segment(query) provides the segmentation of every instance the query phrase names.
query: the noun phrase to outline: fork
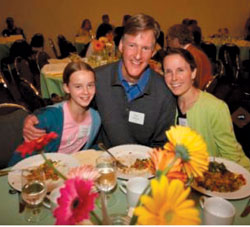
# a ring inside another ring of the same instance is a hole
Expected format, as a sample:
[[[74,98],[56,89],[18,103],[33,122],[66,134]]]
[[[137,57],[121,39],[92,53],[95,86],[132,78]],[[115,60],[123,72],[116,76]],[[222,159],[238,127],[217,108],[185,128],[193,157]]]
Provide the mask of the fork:
[[[105,151],[115,160],[117,167],[122,168],[127,168],[129,167],[125,165],[120,162],[111,152],[107,149],[103,143],[99,143],[98,146],[104,151]]]
[[[250,212],[250,199],[249,199],[247,204],[240,216],[242,217],[246,217]]]

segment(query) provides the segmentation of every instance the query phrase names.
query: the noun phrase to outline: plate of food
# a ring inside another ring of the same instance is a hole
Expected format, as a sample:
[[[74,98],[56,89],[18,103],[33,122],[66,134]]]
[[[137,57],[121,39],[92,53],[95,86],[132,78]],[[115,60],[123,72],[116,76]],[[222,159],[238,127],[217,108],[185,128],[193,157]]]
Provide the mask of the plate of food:
[[[45,172],[45,176],[47,188],[47,191],[50,191],[59,186],[63,183],[63,180],[56,175],[51,167],[48,166],[43,158],[40,154],[36,154],[38,155],[31,156],[22,160],[12,167],[11,171],[8,175],[8,181],[11,186],[15,189],[19,191],[21,191],[21,170],[24,169],[32,169],[32,175],[34,175],[30,177],[35,177],[36,173],[36,170],[41,169]],[[70,168],[74,167],[79,166],[79,161],[70,155],[58,153],[46,153],[46,157],[53,162],[53,165],[62,173],[66,175]]]
[[[250,195],[250,172],[243,167],[236,163],[232,161],[222,158],[217,157],[213,160],[215,158],[210,157],[209,169],[205,172],[203,177],[199,177],[194,179],[192,186],[194,189],[206,195],[220,197],[231,200],[244,198]]]
[[[154,176],[151,172],[149,167],[150,157],[149,153],[152,149],[153,148],[141,145],[131,144],[127,144],[129,145],[121,145],[110,148],[109,150],[120,162],[126,166],[127,167],[122,167],[118,166],[117,169],[117,176],[119,179],[123,179],[127,180],[133,177],[140,176],[144,177],[151,178]]]

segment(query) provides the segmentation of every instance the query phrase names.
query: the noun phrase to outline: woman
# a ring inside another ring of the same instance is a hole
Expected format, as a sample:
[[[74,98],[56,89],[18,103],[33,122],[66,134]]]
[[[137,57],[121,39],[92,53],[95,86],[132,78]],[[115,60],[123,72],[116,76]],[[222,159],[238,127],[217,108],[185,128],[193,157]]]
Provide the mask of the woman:
[[[82,22],[81,26],[77,34],[75,35],[78,36],[85,36],[89,38],[89,42],[91,39],[92,37],[93,39],[93,35],[94,35],[92,31],[92,27],[91,23],[89,19],[84,19]]]
[[[163,61],[165,82],[173,93],[173,94],[177,96],[178,109],[177,114],[177,124],[188,126],[200,133],[206,141],[208,150],[211,156],[222,157],[233,161],[250,170],[250,161],[243,152],[241,145],[237,141],[233,129],[230,113],[227,105],[221,100],[208,93],[202,91],[194,86],[194,80],[196,76],[196,65],[193,57],[187,50],[178,48],[176,49],[170,49],[165,57]]]

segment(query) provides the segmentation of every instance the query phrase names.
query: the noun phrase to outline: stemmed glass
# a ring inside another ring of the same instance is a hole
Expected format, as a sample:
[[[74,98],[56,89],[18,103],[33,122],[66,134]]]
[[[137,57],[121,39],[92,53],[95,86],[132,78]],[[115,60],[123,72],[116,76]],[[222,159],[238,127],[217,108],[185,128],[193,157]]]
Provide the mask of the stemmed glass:
[[[43,171],[38,169],[25,169],[27,170],[22,170],[21,179],[22,186],[21,195],[24,202],[26,203],[25,208],[25,219],[27,222],[36,223],[43,219],[46,215],[46,213],[42,207],[42,203],[46,195],[47,191],[47,189],[45,183],[45,175]]]
[[[108,156],[101,156],[97,158],[96,163],[96,167],[99,172],[100,176],[99,177],[96,181],[96,186],[103,194],[105,202],[107,206],[112,206],[113,203],[115,199],[113,196],[111,199],[107,198],[106,193],[110,192],[115,188],[116,184],[116,163],[115,161],[112,157]],[[113,201],[110,200],[113,198]]]

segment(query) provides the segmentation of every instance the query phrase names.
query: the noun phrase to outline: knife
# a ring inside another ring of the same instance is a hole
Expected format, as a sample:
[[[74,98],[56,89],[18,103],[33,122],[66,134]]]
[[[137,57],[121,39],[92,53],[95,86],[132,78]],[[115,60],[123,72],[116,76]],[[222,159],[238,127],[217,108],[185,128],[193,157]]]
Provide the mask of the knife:
[[[249,199],[247,204],[245,208],[241,214],[240,216],[242,217],[246,217],[250,212],[250,199]]]
[[[22,198],[20,191],[18,194],[19,209],[19,213],[22,213],[24,211],[25,207],[25,203]]]

